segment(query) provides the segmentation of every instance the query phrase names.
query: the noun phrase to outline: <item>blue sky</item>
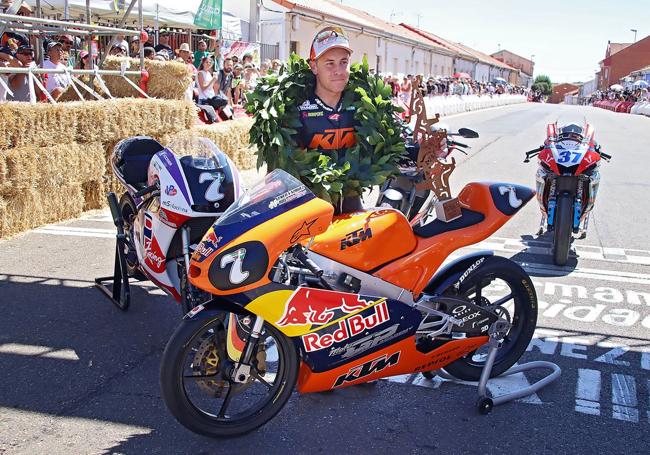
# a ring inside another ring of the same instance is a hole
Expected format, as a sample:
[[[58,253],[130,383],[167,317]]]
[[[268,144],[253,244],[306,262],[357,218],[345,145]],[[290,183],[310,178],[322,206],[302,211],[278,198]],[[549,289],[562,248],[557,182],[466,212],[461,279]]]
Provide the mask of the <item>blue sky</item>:
[[[528,58],[535,54],[535,74],[548,74],[553,82],[587,81],[593,78],[599,62],[604,58],[608,40],[615,42],[632,42],[635,34],[629,29],[638,29],[637,40],[650,34],[650,0],[543,0],[534,2],[523,0],[460,0],[451,1],[429,0],[342,0],[343,4],[366,11],[388,21],[394,11],[393,22],[404,22],[417,26],[419,13],[420,28],[430,31],[447,39],[460,42],[488,54],[495,52],[501,47]]]

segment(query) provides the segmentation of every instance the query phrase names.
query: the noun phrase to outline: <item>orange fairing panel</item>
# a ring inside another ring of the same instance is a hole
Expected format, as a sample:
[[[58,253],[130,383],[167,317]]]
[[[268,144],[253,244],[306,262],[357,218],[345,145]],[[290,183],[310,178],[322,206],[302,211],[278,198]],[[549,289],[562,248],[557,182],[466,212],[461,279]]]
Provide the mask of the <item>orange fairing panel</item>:
[[[385,377],[433,370],[441,368],[455,360],[477,349],[488,341],[488,336],[481,336],[450,341],[428,353],[419,352],[416,348],[414,338],[410,337],[334,369],[319,373],[314,373],[306,364],[302,363],[300,368],[297,388],[300,393],[316,392],[353,385]]]
[[[487,238],[495,232],[522,206],[535,194],[532,190],[514,185],[487,183],[470,183],[464,187],[458,197],[463,207],[480,213],[485,216],[484,220],[470,226],[441,233],[428,238],[417,237],[417,246],[412,253],[387,265],[373,274],[377,277],[403,288],[411,290],[414,295],[419,295],[435,272],[446,258],[454,251],[465,246],[477,243]]]
[[[318,198],[314,198],[263,223],[256,226],[214,251],[202,262],[192,260],[190,270],[190,282],[201,289],[216,295],[229,295],[260,287],[270,282],[268,275],[280,254],[294,244],[324,232],[330,226],[334,206]],[[239,261],[239,266],[235,267],[235,261]],[[241,285],[237,285],[239,278]]]
[[[336,261],[362,271],[369,271],[409,253],[416,247],[417,241],[410,225],[402,213],[393,209],[371,209],[366,211],[351,213],[336,217],[329,229],[323,234],[316,237],[311,249],[315,252]]]

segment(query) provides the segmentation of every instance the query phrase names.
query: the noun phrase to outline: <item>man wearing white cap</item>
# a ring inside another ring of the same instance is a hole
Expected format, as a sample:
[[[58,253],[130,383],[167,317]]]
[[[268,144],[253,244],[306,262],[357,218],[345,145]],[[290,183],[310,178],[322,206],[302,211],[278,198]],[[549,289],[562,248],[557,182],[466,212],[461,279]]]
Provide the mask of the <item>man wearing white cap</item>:
[[[354,106],[343,106],[342,95],[348,83],[350,72],[350,56],[352,52],[345,32],[339,27],[327,27],[317,34],[312,43],[309,62],[312,71],[316,78],[315,91],[309,95],[307,100],[298,107],[302,127],[298,130],[297,141],[299,146],[308,148],[334,152],[338,150],[353,147],[356,143],[354,127]]]

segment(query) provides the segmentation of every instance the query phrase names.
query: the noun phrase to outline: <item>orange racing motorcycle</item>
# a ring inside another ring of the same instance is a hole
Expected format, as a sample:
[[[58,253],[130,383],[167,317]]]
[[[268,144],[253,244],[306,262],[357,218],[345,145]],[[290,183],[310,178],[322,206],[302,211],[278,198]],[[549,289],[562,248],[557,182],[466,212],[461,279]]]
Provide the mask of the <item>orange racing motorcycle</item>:
[[[453,251],[486,239],[518,212],[536,193],[529,188],[503,183],[469,183],[459,194],[461,217],[449,222],[423,216],[410,223],[403,214],[393,208],[374,208],[333,217],[333,206],[317,197],[295,178],[279,169],[268,174],[264,181],[236,201],[214,224],[192,256],[189,269],[189,282],[211,299],[189,311],[170,339],[162,357],[160,379],[163,400],[176,419],[190,430],[207,436],[222,437],[246,433],[264,424],[283,408],[295,388],[301,393],[327,391],[391,376],[443,369],[462,380],[482,381],[505,372],[522,356],[533,334],[537,317],[536,293],[528,274],[514,262],[485,251],[469,254],[442,265]],[[478,405],[486,413],[491,407],[490,396],[481,396]]]

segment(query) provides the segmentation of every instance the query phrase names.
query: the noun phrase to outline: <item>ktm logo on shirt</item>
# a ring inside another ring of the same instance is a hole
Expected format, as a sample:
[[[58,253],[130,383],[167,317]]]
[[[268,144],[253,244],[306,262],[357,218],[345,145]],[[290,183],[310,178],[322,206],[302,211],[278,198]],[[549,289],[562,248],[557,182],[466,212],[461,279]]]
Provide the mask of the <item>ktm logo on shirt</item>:
[[[328,129],[324,130],[324,133],[317,133],[313,135],[309,148],[316,149],[318,148],[330,150],[353,147],[356,143],[356,138],[354,132],[354,128],[341,128],[339,129]]]

